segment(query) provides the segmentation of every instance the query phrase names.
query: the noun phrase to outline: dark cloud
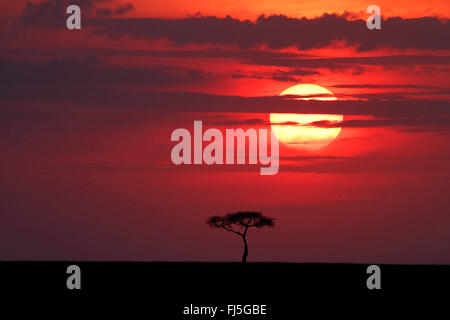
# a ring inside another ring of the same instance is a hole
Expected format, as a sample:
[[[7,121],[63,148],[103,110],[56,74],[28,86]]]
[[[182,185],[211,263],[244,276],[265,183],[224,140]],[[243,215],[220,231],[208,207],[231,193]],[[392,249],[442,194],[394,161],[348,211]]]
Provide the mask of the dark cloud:
[[[207,125],[226,126],[243,126],[262,125],[267,125],[269,124],[266,120],[258,118],[245,119],[233,118],[225,117],[221,119],[205,119],[205,122],[209,123]]]
[[[430,97],[431,96],[435,99],[448,99],[450,96],[450,89],[441,89],[443,90],[419,91],[409,91],[387,92],[379,92],[373,93],[367,92],[359,93],[335,94],[336,97],[347,99],[349,98],[353,99],[374,100],[388,99],[391,100],[400,100],[423,97],[424,96]]]
[[[118,16],[123,15],[134,9],[134,6],[131,4],[127,4],[123,5],[117,5],[115,9],[109,8],[98,8],[96,11],[96,15],[100,17],[107,17]]]
[[[102,17],[108,17],[124,15],[135,7],[131,4],[118,4],[113,8],[104,7],[100,8],[96,8],[100,5],[109,4],[115,1],[111,0],[47,0],[40,2],[27,2],[21,16],[21,21],[27,25],[37,25],[53,27],[56,26],[65,26],[67,15],[66,10],[69,5],[77,5],[81,8],[83,17],[93,16],[95,14]]]
[[[358,75],[365,71],[368,66],[383,66],[390,69],[404,66],[412,68],[414,72],[420,72],[423,68],[423,72],[440,71],[446,70],[450,64],[450,56],[434,55],[399,55],[364,57],[342,57],[336,58],[320,57],[289,52],[282,52],[259,50],[221,50],[217,49],[203,50],[133,50],[91,49],[75,49],[71,50],[0,50],[0,55],[6,57],[30,56],[37,57],[90,57],[94,56],[98,57],[107,56],[132,57],[171,58],[177,59],[186,58],[213,59],[217,58],[233,59],[245,64],[254,65],[273,66],[287,68],[291,68],[291,70],[268,73],[256,73],[252,74],[236,73],[234,78],[264,78],[271,79],[275,78],[281,81],[297,81],[298,77],[316,74],[320,74],[324,70],[335,72],[349,73]],[[335,87],[343,88],[377,88],[381,85],[339,85]],[[391,84],[388,88],[396,88]],[[407,88],[403,84],[401,88]],[[432,68],[427,71],[426,67]]]
[[[202,93],[182,92],[148,92],[139,88],[148,84],[148,88],[158,88],[162,86],[205,81],[211,79],[210,75],[200,70],[168,66],[134,67],[110,65],[97,58],[61,58],[44,61],[28,60],[0,60],[0,99],[4,101],[65,102],[86,105],[125,109],[168,111],[231,112],[246,112],[263,113],[278,112],[301,113],[323,113],[353,115],[370,115],[378,117],[405,118],[448,115],[450,111],[449,102],[442,100],[408,100],[404,98],[396,100],[396,94],[384,93],[380,95],[367,96],[367,101],[338,101],[332,102],[291,100],[279,97],[252,97],[222,96]],[[398,120],[400,124],[408,122]],[[448,90],[443,92],[448,94]]]
[[[0,55],[9,57],[26,56],[52,57],[56,56],[61,57],[96,57],[107,56],[130,57],[180,58],[218,58],[235,59],[249,64],[288,67],[325,68],[346,68],[356,65],[385,66],[404,65],[450,65],[450,56],[446,55],[417,55],[413,54],[409,55],[392,55],[365,57],[324,57],[288,52],[257,50],[224,50],[220,49],[196,50],[148,50],[104,49],[78,49],[74,48],[69,50],[53,49],[25,50],[0,50]],[[356,84],[341,85],[341,87],[355,87]],[[364,87],[378,85],[361,84],[357,84]]]
[[[439,86],[434,86],[417,84],[337,84],[330,87],[348,89],[368,89],[364,92],[351,92],[347,94],[336,94],[336,96],[343,97],[348,97],[364,99],[399,99],[411,97],[430,96],[443,99],[450,97],[450,88]],[[371,91],[373,89],[403,89],[405,90],[395,91],[391,90],[383,92]]]
[[[208,74],[200,70],[161,65],[152,67],[134,67],[114,66],[105,64],[101,59],[95,58],[61,58],[47,61],[16,61],[0,60],[0,84],[3,86],[21,86],[30,85],[39,87],[45,85],[65,85],[72,84],[86,86],[119,85],[121,84],[125,86],[134,85],[165,85],[189,82],[198,82],[207,79]]]
[[[382,127],[395,127],[402,130],[422,132],[429,131],[436,131],[443,132],[450,131],[450,115],[437,115],[433,116],[410,117],[396,118],[384,118],[349,120],[345,119],[342,122],[318,121],[303,125],[330,128],[337,127],[348,128],[359,128]],[[267,117],[244,119],[237,117],[228,117],[221,115],[220,117],[216,116],[203,118],[208,125],[227,126],[269,125],[273,124],[290,125],[300,125],[295,122],[271,123]],[[303,160],[308,160],[308,157],[299,157]],[[294,160],[297,158],[286,159],[289,160]]]
[[[346,15],[328,14],[315,18],[292,18],[282,15],[261,16],[254,21],[234,19],[228,16],[224,18],[195,16],[181,19],[160,19],[156,18],[122,19],[95,19],[90,21],[90,26],[97,28],[96,33],[113,37],[119,37],[125,35],[135,38],[146,39],[169,39],[174,45],[181,46],[194,44],[232,45],[244,49],[248,49],[265,43],[270,49],[279,49],[294,46],[303,50],[330,46],[337,41],[344,41],[350,45],[357,45],[360,51],[374,50],[379,47],[397,48],[404,49],[408,48],[437,50],[444,49],[450,49],[450,23],[434,17],[427,17],[408,19],[396,17],[382,20],[382,30],[368,30],[364,20],[347,20]]]
[[[117,15],[123,15],[130,11],[134,9],[134,6],[132,4],[128,3],[129,4],[119,5],[117,6],[115,11],[113,12]]]
[[[438,116],[450,113],[450,102],[441,100],[404,100],[332,101],[313,101],[291,100],[284,99],[278,96],[270,97],[252,97],[222,96],[202,93],[186,92],[151,92],[140,90],[126,90],[115,88],[88,86],[81,88],[66,86],[51,87],[27,86],[29,87],[1,85],[0,90],[0,98],[5,101],[43,101],[64,102],[84,105],[132,110],[184,111],[197,112],[229,112],[268,113],[272,112],[303,113],[338,114],[351,115],[370,115],[378,117],[399,117]]]
[[[65,10],[69,4],[76,4],[83,8],[84,14],[92,18],[87,20],[85,25],[95,27],[95,33],[114,37],[127,36],[143,39],[167,39],[177,46],[196,44],[231,45],[245,50],[265,43],[270,49],[279,49],[294,46],[300,49],[310,49],[330,46],[337,41],[344,41],[350,45],[357,45],[360,51],[374,50],[378,47],[428,49],[434,50],[449,49],[450,23],[434,17],[427,17],[408,19],[395,17],[382,20],[382,30],[368,30],[364,20],[348,19],[349,15],[328,14],[315,18],[292,18],[282,15],[261,16],[254,21],[230,18],[206,17],[197,15],[179,19],[142,18],[114,19],[110,17],[125,14],[134,8],[132,4],[120,4],[112,8],[98,7],[109,0],[80,0],[73,2],[66,0],[48,0],[43,2],[35,3],[28,2],[21,16],[22,21],[29,25],[64,25],[66,14]],[[103,18],[93,18],[94,8],[96,14]]]
[[[435,66],[450,65],[450,56],[422,55],[390,55],[386,56],[360,57],[348,57],[326,58],[321,57],[309,58],[260,57],[250,57],[245,63],[256,65],[277,66],[281,67],[304,68],[323,68],[335,70],[353,68],[356,66],[384,66],[388,67],[395,66],[405,66],[424,65]]]
[[[71,48],[70,50],[64,49],[52,49],[24,50],[19,49],[13,50],[0,50],[0,55],[12,57],[23,56],[28,56],[51,57],[55,56],[62,57],[71,57],[75,56],[79,57],[106,56],[131,57],[145,57],[168,58],[219,58],[234,59],[246,61],[253,59],[288,59],[314,57],[313,55],[288,52],[257,50],[237,50],[215,49],[181,50],[157,50],[135,49],[87,49]]]
[[[271,72],[258,73],[246,74],[239,73],[233,75],[233,78],[245,78],[262,79],[266,79],[279,81],[284,82],[298,82],[302,79],[299,77],[303,76],[316,75],[321,73],[317,70],[305,69],[296,68],[287,71],[279,70]]]
[[[450,56],[434,55],[389,55],[387,56],[359,57],[339,57],[335,58],[323,57],[263,57],[252,56],[242,60],[242,63],[252,65],[273,66],[309,70],[316,70],[320,71],[325,70],[332,72],[348,73],[354,75],[359,75],[366,71],[371,66],[376,66],[383,67],[390,70],[394,68],[405,68],[416,75],[425,74],[429,76],[436,72],[448,71],[450,63]]]
[[[376,89],[389,89],[395,88],[416,89],[444,89],[443,87],[433,86],[422,85],[408,84],[337,84],[339,85],[334,85],[331,87],[340,88],[355,88]]]
[[[426,172],[443,172],[447,170],[450,164],[449,159],[445,158],[433,159],[393,158],[349,157],[331,157],[280,157],[280,172],[293,172],[306,173],[329,174],[353,174],[386,173],[395,174]],[[255,171],[254,167],[247,165],[237,167],[227,166],[218,166],[206,167],[198,166],[180,167],[163,163],[124,163],[97,162],[93,163],[77,163],[58,165],[51,165],[47,167],[48,170],[67,171],[152,171],[179,171],[181,172],[192,171]],[[293,164],[283,163],[286,159],[289,163],[296,162]]]
[[[449,166],[449,161],[431,162],[417,161],[413,161],[410,159],[403,161],[373,159],[361,158],[357,158],[353,159],[340,161],[327,161],[323,162],[299,165],[284,165],[280,166],[280,172],[298,172],[307,173],[330,174],[357,174],[380,173],[384,173],[388,172],[393,173],[408,173],[431,172],[445,172]]]
[[[433,127],[434,129],[445,130],[450,130],[450,116],[427,116],[407,118],[374,119],[364,120],[345,120],[339,123],[332,123],[328,121],[316,121],[310,124],[313,126],[330,128],[331,127],[358,128],[379,127],[393,127],[397,126],[406,127],[411,127],[419,129],[426,127]]]

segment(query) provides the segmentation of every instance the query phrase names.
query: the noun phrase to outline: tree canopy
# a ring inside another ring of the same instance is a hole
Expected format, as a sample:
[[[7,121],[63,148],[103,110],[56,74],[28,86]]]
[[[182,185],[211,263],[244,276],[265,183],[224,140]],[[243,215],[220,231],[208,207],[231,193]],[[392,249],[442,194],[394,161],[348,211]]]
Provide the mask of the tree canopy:
[[[207,222],[211,227],[218,228],[222,228],[228,231],[244,236],[247,229],[253,227],[257,228],[268,227],[274,227],[274,219],[269,217],[263,216],[261,212],[243,211],[245,212],[241,212],[229,213],[223,216],[213,216],[209,218]]]

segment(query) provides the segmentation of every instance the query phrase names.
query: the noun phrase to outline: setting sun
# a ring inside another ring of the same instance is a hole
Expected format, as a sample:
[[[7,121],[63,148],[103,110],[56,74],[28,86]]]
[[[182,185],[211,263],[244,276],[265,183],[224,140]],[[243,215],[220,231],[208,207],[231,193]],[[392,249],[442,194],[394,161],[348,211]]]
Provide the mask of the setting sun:
[[[301,150],[308,151],[313,151],[318,150],[328,145],[339,135],[341,128],[325,128],[312,125],[312,123],[320,121],[326,121],[330,123],[338,123],[343,121],[343,115],[317,114],[298,114],[276,113],[270,113],[270,121],[275,134],[281,142],[287,146]],[[293,97],[290,99],[301,100],[310,100],[333,101],[337,100],[333,93],[327,89],[318,85],[312,84],[300,84],[291,87],[283,91],[280,95],[283,96],[288,95]]]

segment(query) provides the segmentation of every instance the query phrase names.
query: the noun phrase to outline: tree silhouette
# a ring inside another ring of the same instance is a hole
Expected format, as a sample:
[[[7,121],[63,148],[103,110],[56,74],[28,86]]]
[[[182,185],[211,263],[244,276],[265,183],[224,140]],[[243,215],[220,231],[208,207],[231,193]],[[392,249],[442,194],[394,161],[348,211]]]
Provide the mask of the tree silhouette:
[[[244,250],[242,260],[243,263],[246,263],[248,254],[248,247],[246,238],[248,230],[253,227],[257,228],[268,227],[274,227],[274,219],[272,218],[263,216],[261,212],[236,212],[234,213],[229,213],[224,216],[212,216],[207,220],[207,224],[214,228],[221,228],[227,231],[232,232],[241,236],[243,240],[244,244]]]

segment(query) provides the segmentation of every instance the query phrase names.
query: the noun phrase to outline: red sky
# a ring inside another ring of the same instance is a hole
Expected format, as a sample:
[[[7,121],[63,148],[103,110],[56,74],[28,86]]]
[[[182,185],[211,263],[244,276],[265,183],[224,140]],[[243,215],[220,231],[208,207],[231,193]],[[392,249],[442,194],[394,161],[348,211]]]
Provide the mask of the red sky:
[[[137,17],[147,17],[151,16],[160,18],[175,17],[184,17],[187,15],[193,15],[198,12],[207,15],[223,16],[228,15],[239,18],[251,19],[256,17],[263,13],[268,14],[283,14],[295,17],[314,17],[322,15],[325,12],[331,13],[335,12],[342,13],[346,11],[364,15],[368,4],[363,1],[357,0],[346,0],[337,2],[328,0],[307,1],[277,0],[268,0],[264,1],[248,0],[243,5],[242,1],[234,0],[223,0],[209,1],[205,0],[193,2],[186,0],[167,0],[163,6],[160,1],[152,0],[136,0],[123,3],[132,3],[136,9],[130,14]],[[390,16],[415,17],[430,16],[435,16],[448,17],[449,13],[448,3],[444,0],[431,0],[426,2],[417,0],[403,1],[379,0],[376,4],[382,8],[383,15]],[[38,0],[17,0],[12,3],[1,3],[3,17],[12,14],[20,14],[27,2],[36,3],[43,2]],[[110,7],[107,2],[98,7]]]
[[[165,260],[238,261],[241,250],[240,239],[206,226],[207,217],[240,210],[259,210],[276,219],[276,228],[249,233],[250,261],[421,263],[450,263],[449,168],[450,29],[448,4],[444,1],[378,1],[383,18],[381,30],[367,30],[365,23],[367,3],[360,1],[245,1],[167,1],[113,1],[79,0],[83,12],[82,31],[68,31],[65,27],[65,1],[42,1],[2,3],[0,9],[0,93],[0,168],[1,172],[0,259]],[[280,172],[273,176],[259,176],[259,166],[174,166],[170,158],[172,131],[178,128],[193,130],[193,120],[202,120],[207,126],[221,128],[249,127],[250,122],[266,128],[270,112],[344,114],[343,130],[331,144],[316,152],[306,152],[280,145]],[[331,90],[340,101],[293,101],[273,100],[285,89],[300,83],[318,84]]]

